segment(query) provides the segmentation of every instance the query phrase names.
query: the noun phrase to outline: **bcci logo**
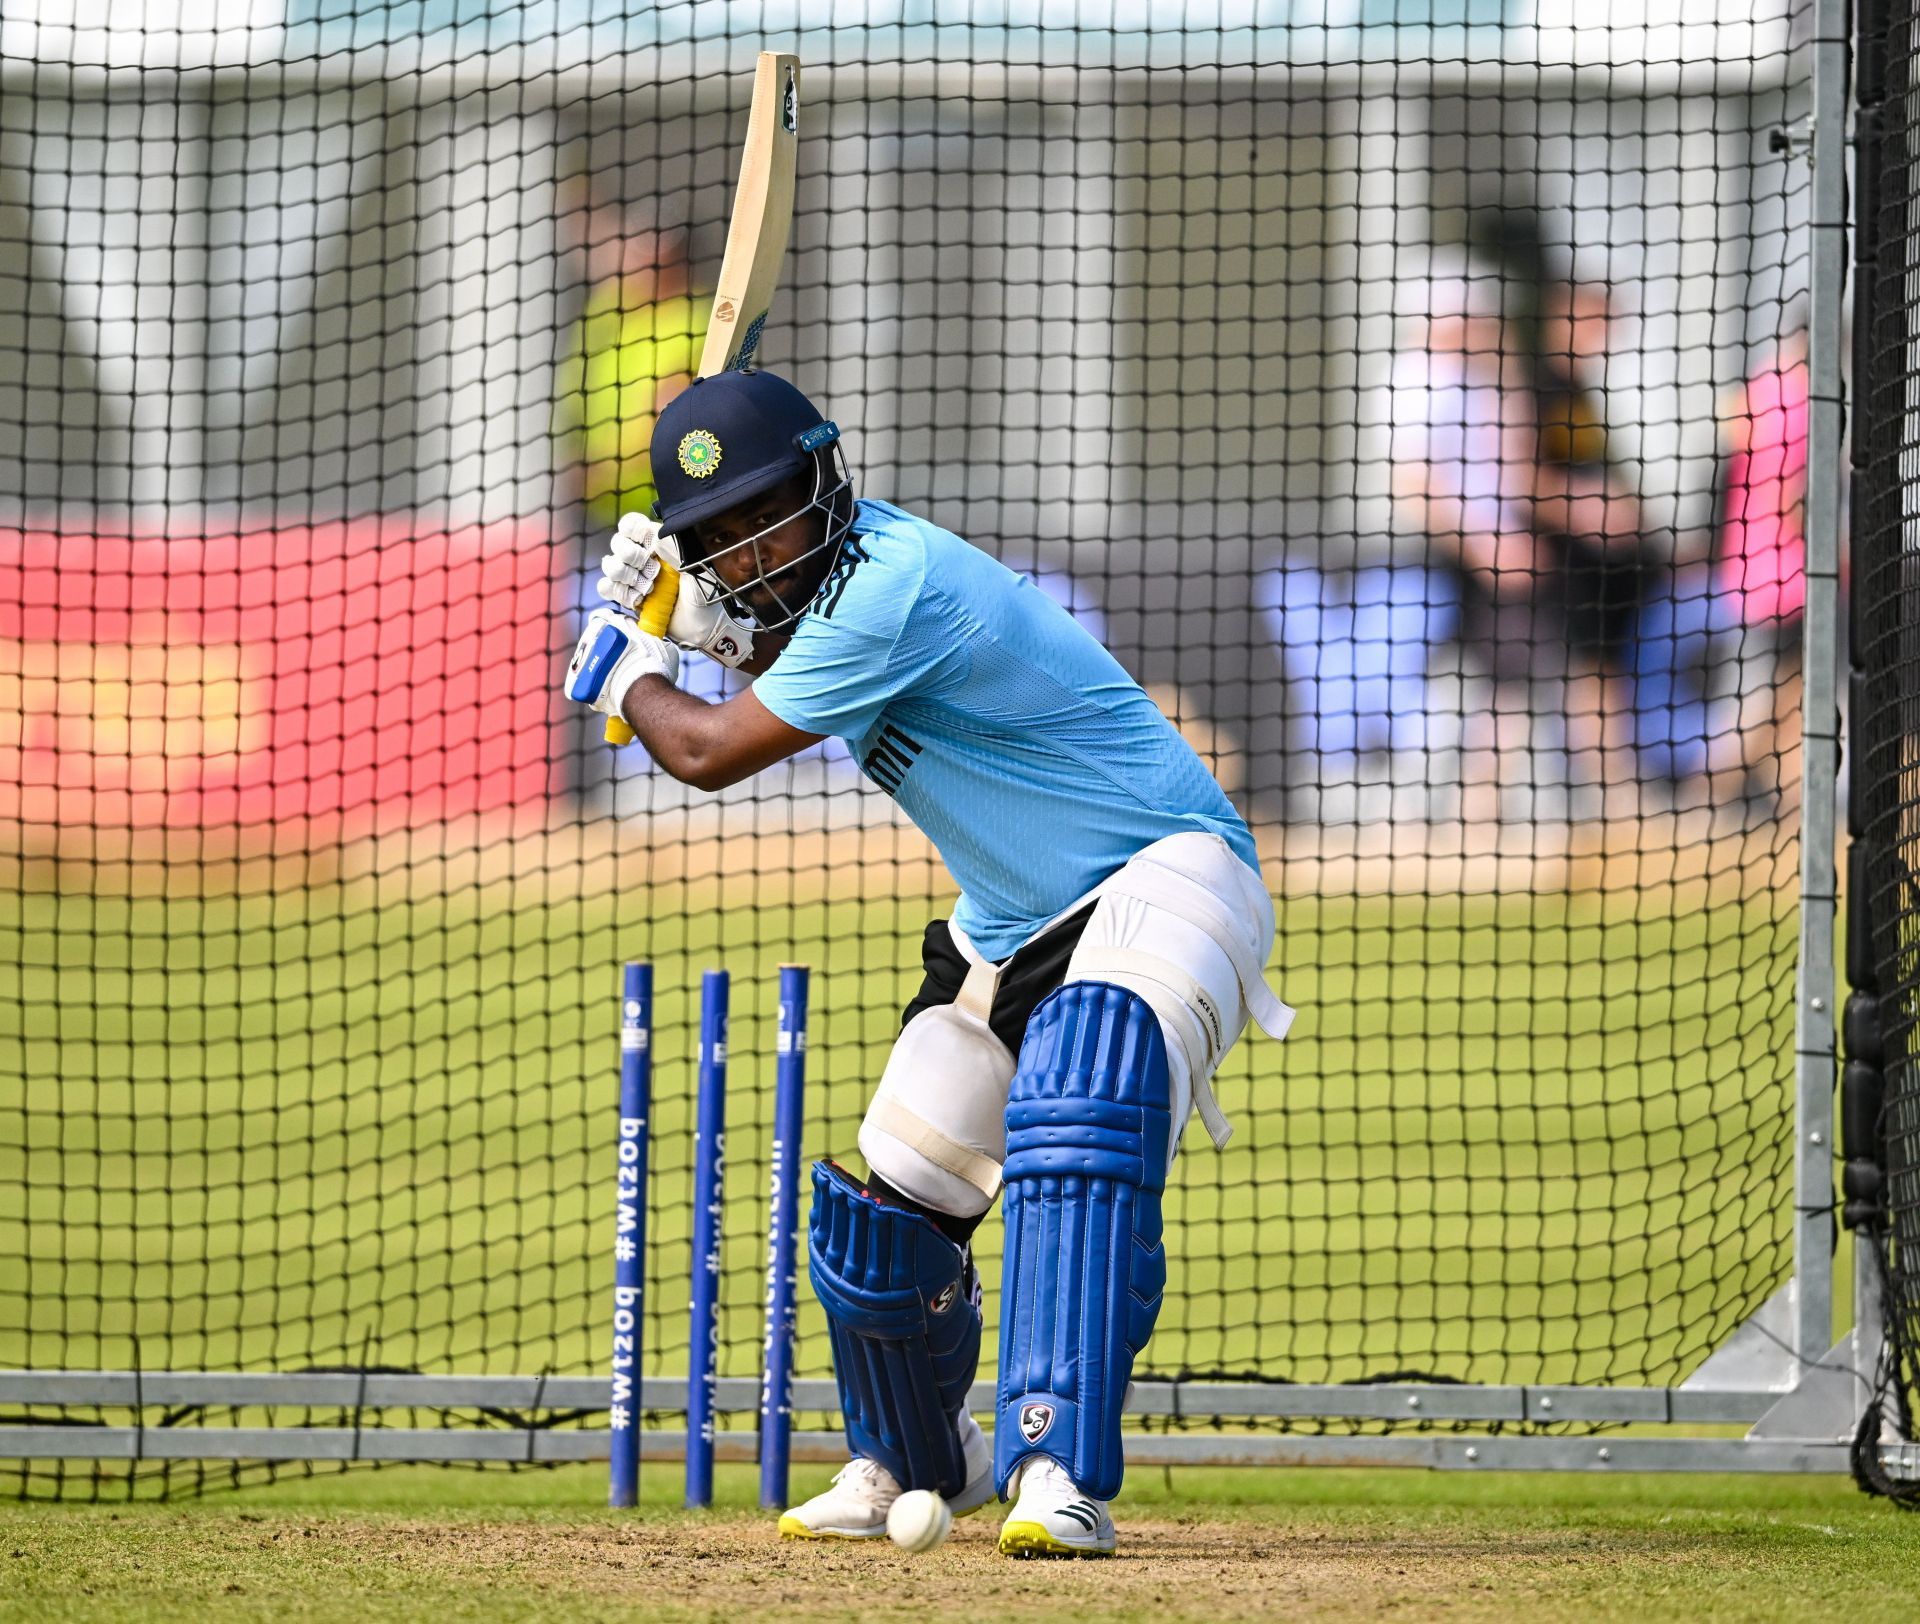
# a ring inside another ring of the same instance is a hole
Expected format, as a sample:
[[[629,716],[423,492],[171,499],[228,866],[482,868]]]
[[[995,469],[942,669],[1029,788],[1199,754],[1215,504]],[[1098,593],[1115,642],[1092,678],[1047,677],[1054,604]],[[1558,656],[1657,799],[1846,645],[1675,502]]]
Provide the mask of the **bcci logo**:
[[[958,1297],[959,1291],[959,1282],[953,1282],[941,1289],[930,1301],[930,1310],[933,1315],[944,1315],[952,1309]]]
[[[722,448],[716,436],[707,429],[696,429],[685,435],[679,444],[677,454],[679,465],[685,474],[694,479],[708,478],[717,470],[722,458]]]
[[[1042,1402],[1033,1402],[1022,1405],[1018,1418],[1018,1427],[1025,1441],[1030,1444],[1036,1443],[1048,1432],[1055,1415],[1054,1405]]]

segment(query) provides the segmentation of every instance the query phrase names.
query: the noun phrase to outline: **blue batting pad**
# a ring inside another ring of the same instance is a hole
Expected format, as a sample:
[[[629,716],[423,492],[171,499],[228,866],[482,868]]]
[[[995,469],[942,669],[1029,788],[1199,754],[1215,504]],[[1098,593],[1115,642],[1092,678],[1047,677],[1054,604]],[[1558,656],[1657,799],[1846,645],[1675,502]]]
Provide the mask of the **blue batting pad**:
[[[883,1464],[905,1489],[930,1489],[950,1498],[966,1485],[965,1468],[957,1424],[977,1368],[982,1320],[967,1284],[964,1254],[927,1216],[876,1200],[841,1168],[823,1161],[815,1164],[808,1255],[812,1285],[826,1315],[847,1438],[852,1451]]]
[[[1157,1017],[1138,995],[1108,983],[1076,981],[1042,1001],[1028,1024],[1009,1098],[1004,1178],[1006,1227],[995,1460],[996,1483],[1003,1496],[1014,1467],[1029,1452],[1049,1455],[1065,1467],[1082,1493],[1105,1500],[1118,1492],[1124,1471],[1119,1421],[1134,1358],[1144,1347],[1156,1322],[1165,1281],[1161,1204],[1172,1123],[1168,1061]]]

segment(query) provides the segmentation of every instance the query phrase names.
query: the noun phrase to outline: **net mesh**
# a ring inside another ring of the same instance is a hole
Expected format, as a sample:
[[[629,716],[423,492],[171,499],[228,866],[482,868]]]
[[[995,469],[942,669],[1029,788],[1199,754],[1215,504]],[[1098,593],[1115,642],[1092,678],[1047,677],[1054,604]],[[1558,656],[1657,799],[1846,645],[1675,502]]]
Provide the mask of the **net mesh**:
[[[686,1369],[695,995],[703,967],[734,972],[720,1370],[757,1374],[776,965],[816,968],[805,1155],[846,1154],[952,886],[935,856],[835,741],[716,796],[683,789],[555,699],[608,525],[648,499],[651,413],[691,368],[724,241],[755,50],[797,49],[803,63],[799,202],[763,355],[841,422],[859,490],[922,513],[1036,579],[1145,683],[1250,819],[1279,908],[1273,980],[1302,1013],[1287,1043],[1243,1042],[1217,1085],[1239,1132],[1223,1155],[1190,1143],[1168,1193],[1169,1295],[1142,1374],[1228,1373],[1265,1381],[1675,1382],[1788,1274],[1806,397],[1807,168],[1769,138],[1808,112],[1807,5],[1763,0],[1738,22],[1670,30],[1578,21],[1575,8],[1367,4],[1330,23],[1054,26],[1018,3],[979,23],[764,31],[760,7],[255,2],[233,26],[81,29],[0,4],[0,876],[0,1367],[596,1373],[608,1357],[619,963],[651,959],[658,989],[645,1373]],[[142,1462],[22,1464],[27,1493],[185,1486],[243,1470]],[[828,1375],[824,1324],[804,1289],[797,1374]],[[128,1419],[122,1408],[23,1411],[78,1427]],[[980,1234],[992,1351],[999,1233]],[[683,685],[716,697],[729,683],[696,658]]]
[[[1920,182],[1915,166],[1919,44],[1912,0],[1892,0],[1861,12],[1857,93],[1859,102],[1856,369],[1861,408],[1854,432],[1853,769],[1848,813],[1862,922],[1850,934],[1850,980],[1867,998],[1848,1007],[1871,1018],[1849,1024],[1850,1078],[1863,1061],[1878,1070],[1877,1102],[1866,1097],[1855,1107],[1872,1121],[1850,1125],[1851,1151],[1874,1169],[1864,1242],[1880,1257],[1887,1340],[1878,1399],[1864,1417],[1854,1464],[1863,1485],[1920,1505],[1920,1470],[1890,1470],[1877,1459],[1881,1430],[1912,1440],[1914,1404],[1920,1400],[1920,1003],[1920,890],[1916,890],[1916,838],[1920,836],[1920,756],[1914,745],[1920,695],[1920,574],[1916,573],[1910,521],[1917,499],[1912,452],[1917,440],[1914,326],[1918,288],[1912,227]]]

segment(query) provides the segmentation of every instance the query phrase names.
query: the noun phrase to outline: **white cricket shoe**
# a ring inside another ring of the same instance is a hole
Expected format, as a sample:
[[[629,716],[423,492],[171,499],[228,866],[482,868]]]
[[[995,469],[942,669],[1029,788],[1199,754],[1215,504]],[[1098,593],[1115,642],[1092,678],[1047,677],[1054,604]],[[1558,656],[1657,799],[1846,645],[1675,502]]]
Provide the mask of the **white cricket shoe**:
[[[778,1527],[782,1538],[809,1539],[861,1539],[885,1536],[888,1511],[903,1489],[887,1468],[866,1457],[855,1457],[835,1475],[831,1488],[782,1514]],[[967,1486],[947,1503],[953,1515],[958,1518],[977,1510],[995,1496],[991,1446],[972,1415],[963,1415],[959,1424],[968,1476]]]
[[[1002,1555],[1025,1558],[1113,1555],[1117,1542],[1116,1528],[1107,1511],[1107,1503],[1081,1494],[1066,1471],[1050,1457],[1033,1453],[1017,1464],[1008,1484],[1014,1503],[998,1540]]]

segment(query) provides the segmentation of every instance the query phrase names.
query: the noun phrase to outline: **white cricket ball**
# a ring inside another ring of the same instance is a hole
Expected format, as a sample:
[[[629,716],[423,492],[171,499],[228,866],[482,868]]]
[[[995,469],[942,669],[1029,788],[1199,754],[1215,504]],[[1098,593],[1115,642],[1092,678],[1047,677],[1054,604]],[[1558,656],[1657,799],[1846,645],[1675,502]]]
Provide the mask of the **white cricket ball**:
[[[894,1544],[907,1551],[917,1553],[933,1549],[945,1540],[952,1528],[953,1518],[950,1508],[938,1493],[925,1490],[911,1490],[902,1493],[892,1504],[887,1517],[887,1533]]]

